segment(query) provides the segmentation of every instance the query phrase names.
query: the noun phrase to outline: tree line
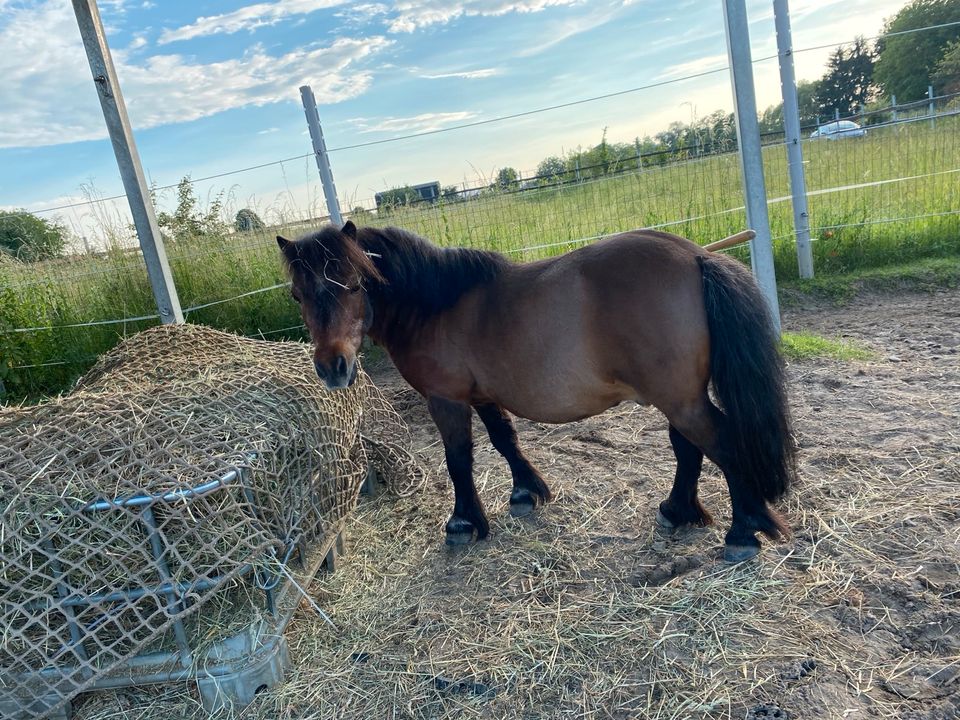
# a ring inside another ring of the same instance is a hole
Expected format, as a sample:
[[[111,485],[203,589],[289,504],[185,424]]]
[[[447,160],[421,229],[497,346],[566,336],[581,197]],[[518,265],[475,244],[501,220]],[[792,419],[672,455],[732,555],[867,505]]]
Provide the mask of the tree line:
[[[847,117],[890,105],[894,97],[900,104],[923,100],[930,85],[938,95],[960,94],[960,0],[912,0],[885,22],[881,37],[874,43],[860,36],[851,43],[837,47],[830,55],[823,76],[813,81],[798,81],[797,90],[801,126],[811,127],[838,115]],[[504,166],[481,192],[503,192],[587,180],[631,169],[657,165],[701,155],[734,151],[737,146],[734,114],[718,110],[688,123],[673,121],[664,131],[628,142],[608,142],[605,129],[600,142],[593,147],[544,158],[537,166],[535,178],[522,178],[514,168]],[[0,252],[27,262],[61,256],[68,244],[68,229],[60,223],[40,218],[24,210],[0,211]],[[178,184],[176,207],[172,213],[159,212],[158,223],[167,240],[177,241],[203,235],[224,233],[229,226],[222,218],[222,198],[218,195],[206,209],[201,209],[188,175]],[[766,108],[758,117],[762,135],[783,132],[783,103]],[[406,205],[420,201],[420,195],[409,185],[385,191],[386,207]],[[238,231],[261,230],[265,225],[253,210],[245,208],[237,213],[232,226]],[[458,200],[465,194],[454,185],[441,188],[441,198],[446,201]]]
[[[960,94],[960,23],[960,5],[960,0],[912,0],[884,24],[882,35],[875,43],[859,36],[851,43],[839,46],[829,56],[823,76],[815,80],[803,80],[796,83],[801,127],[813,128],[838,116],[847,117],[889,107],[895,97],[898,104],[926,99],[929,85],[940,95]],[[513,167],[501,168],[491,183],[480,192],[507,191],[579,181],[632,169],[736,150],[737,145],[734,113],[717,111],[689,122],[675,121],[661,132],[629,142],[608,142],[605,129],[599,145],[545,158],[536,166],[535,177],[523,179]],[[759,113],[760,133],[767,136],[783,133],[783,108],[780,102]],[[396,188],[388,193],[396,206],[420,201],[410,188]],[[454,186],[445,187],[441,195],[450,201],[464,194]],[[917,32],[909,32],[921,28],[934,28]]]

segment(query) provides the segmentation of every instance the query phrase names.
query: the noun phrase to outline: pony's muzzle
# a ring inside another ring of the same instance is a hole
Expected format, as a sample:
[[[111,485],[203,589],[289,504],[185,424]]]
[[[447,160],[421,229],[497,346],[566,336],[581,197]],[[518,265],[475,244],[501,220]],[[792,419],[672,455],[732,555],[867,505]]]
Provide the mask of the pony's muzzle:
[[[356,357],[348,360],[342,355],[337,355],[328,366],[318,360],[314,361],[315,369],[319,378],[324,381],[328,389],[334,390],[347,388],[356,381],[358,370]]]

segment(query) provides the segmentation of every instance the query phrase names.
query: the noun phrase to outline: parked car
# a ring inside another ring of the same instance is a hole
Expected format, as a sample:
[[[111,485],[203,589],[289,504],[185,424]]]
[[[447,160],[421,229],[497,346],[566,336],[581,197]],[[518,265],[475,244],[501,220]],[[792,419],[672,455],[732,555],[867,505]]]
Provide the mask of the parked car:
[[[866,135],[866,129],[860,126],[855,122],[847,120],[841,120],[828,123],[821,126],[810,135],[810,139],[825,138],[831,140],[835,140],[847,137],[861,137]]]

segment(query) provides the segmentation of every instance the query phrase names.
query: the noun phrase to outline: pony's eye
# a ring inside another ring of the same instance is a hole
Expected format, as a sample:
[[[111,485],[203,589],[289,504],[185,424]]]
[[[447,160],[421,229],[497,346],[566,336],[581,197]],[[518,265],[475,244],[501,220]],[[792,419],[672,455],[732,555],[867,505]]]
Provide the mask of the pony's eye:
[[[349,292],[354,293],[358,292],[361,288],[361,285],[358,284],[353,286],[349,287]]]

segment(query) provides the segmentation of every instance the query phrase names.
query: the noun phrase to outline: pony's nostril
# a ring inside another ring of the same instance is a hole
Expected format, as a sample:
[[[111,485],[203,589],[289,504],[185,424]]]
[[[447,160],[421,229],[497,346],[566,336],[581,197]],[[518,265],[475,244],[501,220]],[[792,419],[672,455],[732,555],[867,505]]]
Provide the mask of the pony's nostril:
[[[347,361],[343,355],[339,355],[335,361],[335,376],[343,376],[347,374]]]
[[[320,379],[326,379],[326,373],[323,367],[320,362],[315,360],[314,362],[315,370],[317,374]]]

